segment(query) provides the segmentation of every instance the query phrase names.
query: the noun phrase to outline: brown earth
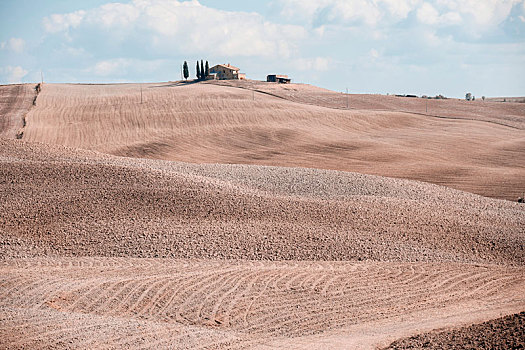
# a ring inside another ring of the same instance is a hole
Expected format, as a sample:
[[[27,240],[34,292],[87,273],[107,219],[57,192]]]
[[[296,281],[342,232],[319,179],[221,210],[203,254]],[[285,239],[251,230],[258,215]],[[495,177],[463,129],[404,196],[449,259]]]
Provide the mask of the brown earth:
[[[18,84],[14,85],[0,85],[0,137],[9,138],[21,138],[23,135],[23,130],[25,126],[25,116],[32,106],[35,100],[36,92],[33,85],[27,84]]]
[[[461,99],[448,98],[444,99],[432,99],[372,94],[343,94],[309,85],[299,84],[282,85],[255,81],[220,81],[216,84],[257,91],[288,100],[304,104],[316,105],[336,109],[370,110],[381,111],[393,111],[410,113],[451,120],[457,119],[488,122],[517,128],[521,130],[525,129],[525,106],[517,102],[523,102],[525,98],[509,98],[507,104],[502,105],[503,98],[489,98],[484,101],[480,99],[473,101],[468,101]]]
[[[491,120],[458,120],[395,112],[368,110],[348,111],[288,101],[300,95],[284,96],[291,86],[257,84],[257,89],[281,89],[282,97],[252,92],[253,81],[232,87],[209,84],[144,84],[144,104],[140,104],[140,85],[45,85],[33,107],[29,84],[17,107],[2,109],[0,126],[9,131],[25,114],[26,123],[22,141],[6,131],[0,143],[0,349],[53,348],[180,348],[339,349],[384,347],[396,340],[439,329],[466,326],[525,310],[525,205],[489,198],[424,182],[315,168],[349,169],[359,163],[380,171],[401,167],[421,171],[432,156],[438,173],[455,161],[475,166],[477,177],[494,171],[494,178],[476,179],[456,174],[446,181],[489,193],[488,184],[523,172],[522,154],[523,130],[500,112]],[[325,143],[356,139],[367,144],[366,150],[333,148],[330,159]],[[301,92],[311,101],[324,90],[303,86]],[[372,158],[377,154],[394,158],[397,153],[420,161]],[[214,162],[286,165],[282,167],[234,164],[204,164]],[[22,94],[13,87],[1,90],[7,96]],[[467,328],[468,339],[474,339],[479,330]],[[501,186],[508,197],[514,194],[509,187]],[[265,158],[266,150],[280,150]],[[520,340],[508,332],[508,341]],[[524,183],[512,178],[517,189]],[[498,147],[506,140],[507,152]],[[180,158],[194,163],[172,162]],[[489,164],[490,153],[498,156]],[[438,157],[440,148],[448,152]]]
[[[333,171],[236,165],[201,165],[119,157],[49,145],[6,139],[1,141],[1,218],[0,347],[12,348],[218,348],[325,348],[372,347],[385,345],[398,338],[442,327],[480,321],[524,309],[525,271],[523,267],[525,208],[520,204],[483,197],[425,183]]]
[[[419,114],[428,100],[387,96],[354,95],[352,104],[361,109],[345,110],[324,107],[340,104],[341,95],[305,85],[284,85],[247,82],[235,87],[207,83],[185,84],[179,83],[143,84],[143,104],[140,104],[140,84],[92,85],[46,84],[38,98],[37,106],[28,113],[23,139],[93,150],[120,156],[173,160],[197,163],[230,163],[330,169],[425,181],[487,196],[515,201],[524,194],[525,158],[525,103],[483,103],[452,100],[435,100],[428,102],[440,107],[432,111],[440,117]],[[269,90],[282,98],[249,89]]]
[[[521,313],[504,317],[494,320],[458,329],[443,331],[437,331],[420,335],[397,341],[390,345],[387,349],[412,349],[416,348],[435,349],[525,349],[525,311]]]
[[[492,263],[522,266],[524,259],[525,207],[518,203],[491,199],[430,184],[351,173],[310,169],[265,167],[240,165],[200,165],[117,157],[47,145],[0,139],[2,198],[0,206],[4,246],[2,256],[30,256],[52,255],[252,259],[277,260],[351,260]]]
[[[108,258],[46,258],[5,260],[0,267],[0,348],[18,349],[37,348],[80,348],[215,349],[219,348],[298,349],[324,349],[373,348],[414,333],[466,322],[475,322],[525,307],[525,301],[521,292],[525,286],[523,269],[483,265],[440,263],[324,262],[291,261],[287,262]]]

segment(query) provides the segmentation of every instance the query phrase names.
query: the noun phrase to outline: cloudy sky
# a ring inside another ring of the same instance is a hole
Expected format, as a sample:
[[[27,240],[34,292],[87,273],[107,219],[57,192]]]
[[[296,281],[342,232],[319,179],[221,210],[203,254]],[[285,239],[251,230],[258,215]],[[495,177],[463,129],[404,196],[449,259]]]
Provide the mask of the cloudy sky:
[[[0,84],[39,81],[42,70],[46,82],[142,82],[180,80],[180,64],[187,59],[193,77],[196,59],[209,59],[210,64],[229,63],[237,66],[252,79],[264,79],[268,73],[287,74],[296,82],[308,83],[338,91],[348,90],[353,93],[442,94],[459,98],[469,91],[478,96],[525,96],[525,0],[271,0],[267,1],[217,0],[182,1],[172,0],[86,0],[82,1],[62,0],[0,0]]]

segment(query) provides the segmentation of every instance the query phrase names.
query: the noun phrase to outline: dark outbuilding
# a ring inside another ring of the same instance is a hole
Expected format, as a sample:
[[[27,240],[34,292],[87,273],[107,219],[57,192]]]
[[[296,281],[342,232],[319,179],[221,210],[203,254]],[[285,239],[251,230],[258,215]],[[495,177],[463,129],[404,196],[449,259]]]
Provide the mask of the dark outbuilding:
[[[267,82],[275,82],[283,84],[286,84],[291,83],[291,79],[286,75],[268,75],[267,78]]]

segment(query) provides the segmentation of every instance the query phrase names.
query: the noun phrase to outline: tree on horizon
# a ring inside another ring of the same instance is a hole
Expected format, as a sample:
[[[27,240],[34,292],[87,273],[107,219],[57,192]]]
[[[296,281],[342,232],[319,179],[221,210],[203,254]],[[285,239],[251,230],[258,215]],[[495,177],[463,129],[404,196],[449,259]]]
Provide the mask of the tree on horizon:
[[[206,62],[205,67],[205,79],[209,76],[210,72],[209,68],[209,64],[207,60]]]
[[[188,65],[186,61],[184,61],[183,68],[183,75],[186,81],[188,79],[189,75],[189,70]]]
[[[203,60],[201,60],[201,80],[205,80],[206,78],[204,67]]]
[[[197,60],[196,69],[196,75],[198,80],[201,80],[201,75],[199,63]]]

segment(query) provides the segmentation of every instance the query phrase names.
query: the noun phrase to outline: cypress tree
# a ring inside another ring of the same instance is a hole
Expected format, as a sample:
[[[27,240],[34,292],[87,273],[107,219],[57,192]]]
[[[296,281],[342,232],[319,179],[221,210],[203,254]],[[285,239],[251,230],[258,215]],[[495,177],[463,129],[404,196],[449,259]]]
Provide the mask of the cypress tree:
[[[201,75],[199,63],[197,60],[196,69],[196,73],[197,79],[201,80],[199,79],[201,79]]]
[[[207,79],[206,78],[204,67],[203,60],[201,60],[201,79],[203,80]]]
[[[209,76],[210,72],[209,69],[209,65],[208,61],[206,61],[205,68],[205,77]]]
[[[183,68],[183,75],[186,81],[188,79],[189,75],[189,70],[188,65],[186,61],[184,61]]]

